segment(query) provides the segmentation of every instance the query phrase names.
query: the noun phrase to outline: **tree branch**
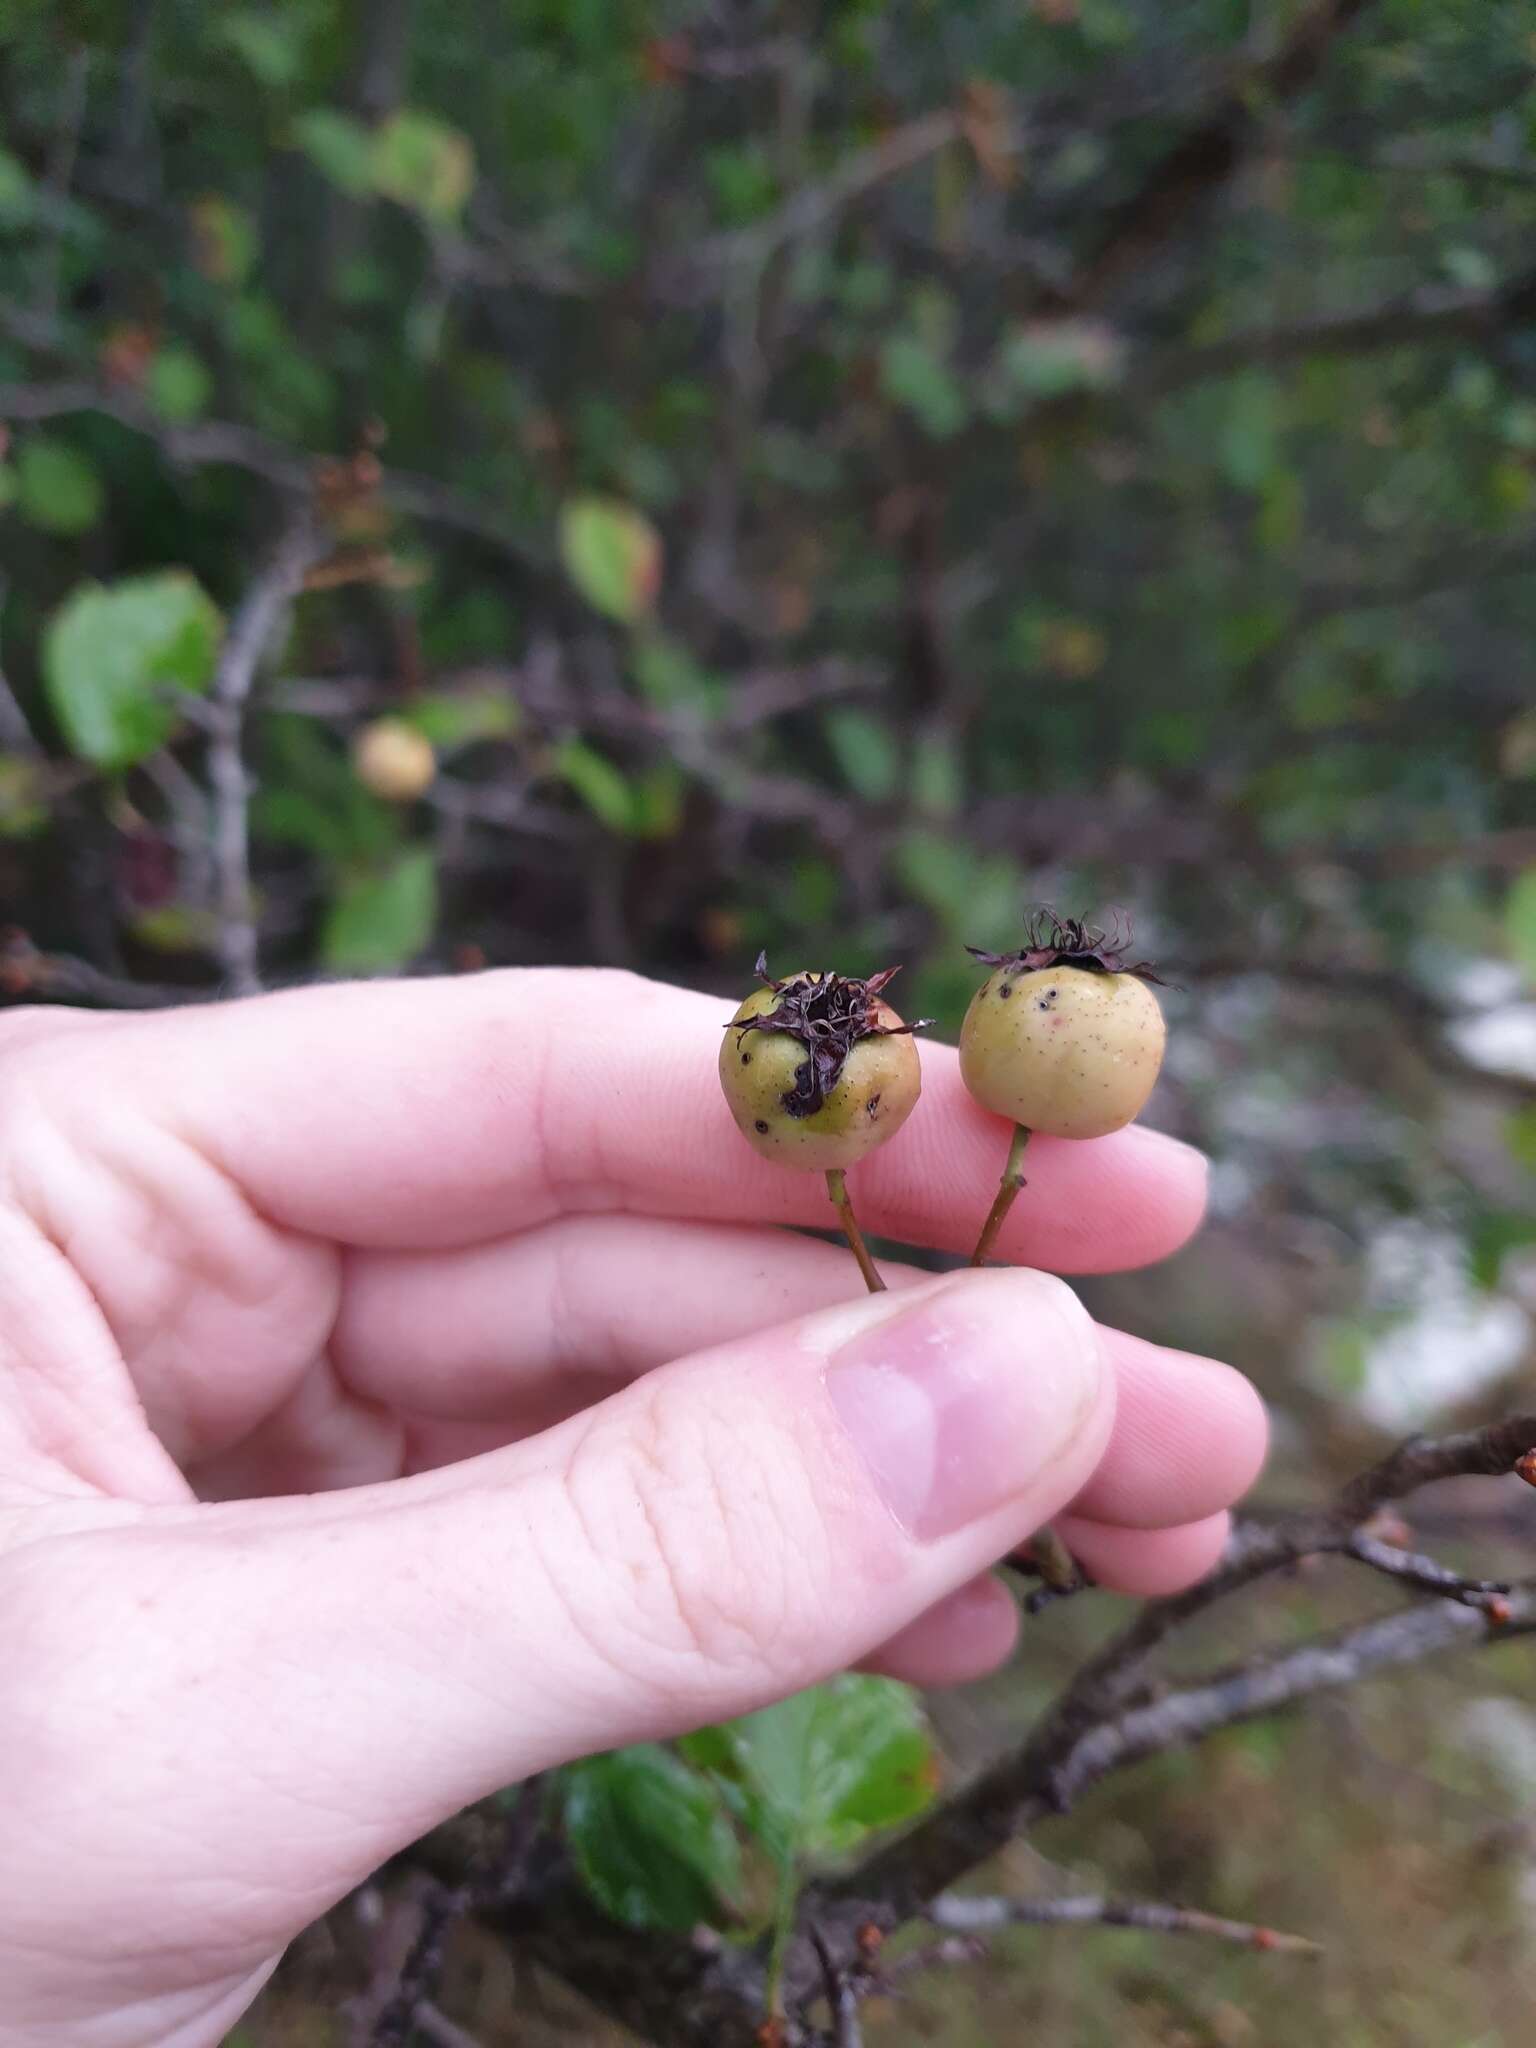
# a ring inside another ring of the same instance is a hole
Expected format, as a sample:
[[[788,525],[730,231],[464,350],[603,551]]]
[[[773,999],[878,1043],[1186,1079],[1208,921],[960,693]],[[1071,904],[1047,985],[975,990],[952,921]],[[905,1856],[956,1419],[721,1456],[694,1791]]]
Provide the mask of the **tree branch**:
[[[932,1925],[953,1933],[982,1934],[1013,1925],[1097,1925],[1201,1936],[1268,1952],[1315,1956],[1322,1953],[1322,1945],[1308,1938],[1165,1903],[1118,1900],[1096,1894],[1038,1899],[942,1894],[926,1906],[923,1916]]]
[[[244,996],[260,990],[258,929],[251,894],[249,848],[249,785],[242,754],[244,718],[259,664],[278,633],[290,605],[325,546],[310,508],[295,514],[267,568],[254,583],[232,617],[216,671],[212,695],[208,764],[212,795],[212,842],[219,958],[230,992]]]
[[[1336,39],[1367,9],[1371,0],[1313,0],[1272,56],[1240,69],[1190,130],[1158,158],[1135,191],[1113,211],[1095,250],[1077,271],[1066,292],[1067,303],[1079,310],[1097,303],[1154,246],[1170,238],[1191,211],[1233,177],[1260,136],[1267,105],[1296,98],[1315,81]]]
[[[254,430],[231,422],[206,421],[182,425],[164,421],[139,399],[85,380],[0,385],[0,421],[31,422],[83,413],[96,413],[152,440],[170,464],[183,468],[227,466],[247,471],[288,496],[309,494],[326,459],[292,448]],[[378,477],[377,494],[397,513],[474,538],[527,570],[547,574],[552,563],[532,544],[508,528],[495,511],[434,478],[385,466]]]
[[[1426,287],[1368,307],[1322,314],[1290,325],[1245,329],[1201,346],[1153,350],[1138,367],[1134,361],[1126,384],[1139,395],[1158,395],[1256,364],[1281,365],[1318,355],[1361,354],[1447,341],[1478,342],[1496,338],[1527,321],[1536,307],[1536,274],[1523,274],[1493,289]]]

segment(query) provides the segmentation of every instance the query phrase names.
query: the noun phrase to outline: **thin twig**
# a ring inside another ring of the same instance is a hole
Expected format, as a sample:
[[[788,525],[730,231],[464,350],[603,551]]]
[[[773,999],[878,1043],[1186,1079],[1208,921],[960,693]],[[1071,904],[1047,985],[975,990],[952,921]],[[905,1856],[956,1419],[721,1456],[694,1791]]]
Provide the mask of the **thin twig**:
[[[141,983],[103,971],[92,964],[72,956],[41,952],[21,930],[0,928],[0,1000],[83,1002],[111,1009],[154,1009],[208,1000],[213,991],[176,986]]]
[[[836,2048],[862,2048],[863,2037],[858,2014],[858,1994],[852,1976],[839,1968],[817,1929],[811,1928],[810,1937],[819,1958]]]
[[[0,655],[0,749],[31,757],[40,753],[40,748],[21,704],[8,683]],[[9,578],[0,572],[0,618],[4,611],[10,588]]]
[[[0,385],[0,420],[33,421],[82,413],[101,414],[154,441],[168,462],[182,468],[229,466],[258,476],[278,491],[291,496],[310,493],[322,460],[240,424],[214,420],[179,425],[165,422],[140,400],[85,380]],[[534,544],[514,532],[494,509],[434,478],[385,466],[378,481],[378,494],[394,511],[476,539],[526,570],[548,573],[550,563]]]
[[[1479,1609],[1496,1623],[1507,1617],[1512,1586],[1507,1582],[1466,1578],[1448,1569],[1428,1556],[1409,1552],[1357,1531],[1343,1545],[1343,1553],[1374,1570],[1420,1589]]]
[[[1012,1925],[1058,1926],[1092,1924],[1167,1933],[1198,1935],[1263,1951],[1311,1956],[1322,1954],[1322,1945],[1305,1937],[1160,1902],[1119,1900],[1095,1894],[1039,1899],[942,1894],[928,1904],[922,1916],[933,1925],[952,1933],[981,1934]]]
[[[414,2018],[415,2028],[438,2048],[484,2048],[479,2039],[452,2021],[432,2003],[424,2002],[417,2008]]]
[[[253,584],[231,620],[214,678],[208,764],[212,795],[212,834],[219,958],[231,993],[247,996],[260,990],[259,937],[251,887],[249,847],[249,784],[242,753],[244,718],[261,660],[278,635],[289,606],[326,545],[308,506],[295,516],[265,571]]]
[[[519,1895],[544,1822],[542,1779],[535,1777],[524,1782],[493,1846],[466,1878],[455,1884],[434,1883],[422,1905],[420,1926],[400,1968],[393,1990],[374,2022],[369,2048],[401,2048],[416,2027],[431,2031],[424,2015],[432,2011],[431,2001],[441,1977],[447,1944],[458,1924],[471,1912],[489,1913],[507,1908]]]

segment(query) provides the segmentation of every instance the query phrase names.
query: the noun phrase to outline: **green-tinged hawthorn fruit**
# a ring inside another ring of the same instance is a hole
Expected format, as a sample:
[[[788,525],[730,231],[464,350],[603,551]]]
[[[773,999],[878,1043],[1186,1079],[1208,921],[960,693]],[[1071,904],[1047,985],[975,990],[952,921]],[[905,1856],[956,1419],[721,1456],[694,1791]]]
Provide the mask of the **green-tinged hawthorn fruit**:
[[[962,1026],[959,1045],[961,1073],[969,1092],[983,1106],[1034,1132],[1075,1139],[1101,1138],[1134,1120],[1150,1096],[1162,1063],[1166,1032],[1163,1014],[1149,983],[1160,979],[1145,962],[1127,966],[1119,943],[1079,922],[1044,913],[1032,920],[1024,949],[1006,956],[971,951],[993,969],[972,1000]]]
[[[725,1029],[719,1064],[722,1089],[740,1131],[762,1156],[787,1167],[827,1172],[844,1170],[895,1134],[916,1103],[920,1090],[920,1062],[911,1034],[923,1024],[906,1025],[881,995],[898,970],[893,968],[863,980],[807,970],[776,981],[767,977],[765,956],[760,956],[756,969],[764,985],[745,1000]]]

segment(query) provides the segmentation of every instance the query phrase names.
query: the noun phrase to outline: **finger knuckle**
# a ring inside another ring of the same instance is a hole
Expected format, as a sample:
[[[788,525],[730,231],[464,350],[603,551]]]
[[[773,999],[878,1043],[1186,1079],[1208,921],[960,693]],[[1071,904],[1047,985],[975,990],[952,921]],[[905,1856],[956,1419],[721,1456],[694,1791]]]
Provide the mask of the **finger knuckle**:
[[[578,1460],[570,1479],[579,1510],[592,1517],[594,1490],[617,1506],[628,1626],[616,1639],[632,1661],[650,1659],[673,1675],[679,1662],[704,1683],[743,1674],[783,1674],[788,1683],[806,1665],[823,1630],[831,1574],[825,1528],[792,1447],[770,1421],[744,1433],[740,1419],[715,1410],[696,1386],[684,1400],[672,1388],[641,1396],[617,1446],[617,1477],[613,1445],[592,1444],[588,1469]]]

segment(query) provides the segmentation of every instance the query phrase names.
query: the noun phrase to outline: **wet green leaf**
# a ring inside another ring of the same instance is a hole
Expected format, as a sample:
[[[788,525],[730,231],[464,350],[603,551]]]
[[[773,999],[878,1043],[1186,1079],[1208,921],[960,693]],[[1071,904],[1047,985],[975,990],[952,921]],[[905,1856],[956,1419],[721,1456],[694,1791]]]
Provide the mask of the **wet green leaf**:
[[[564,1816],[567,1838],[582,1878],[607,1913],[631,1926],[683,1929],[717,1918],[730,1906],[741,1884],[740,1852],[723,1800],[708,1778],[659,1745],[643,1745],[574,1764],[564,1774]]]
[[[912,1818],[931,1800],[937,1783],[937,1761],[919,1698],[910,1688],[882,1678],[850,1674],[741,1719],[685,1739],[684,1753],[735,1788],[740,1816],[777,1859],[805,1860],[844,1852],[869,1833]]]

